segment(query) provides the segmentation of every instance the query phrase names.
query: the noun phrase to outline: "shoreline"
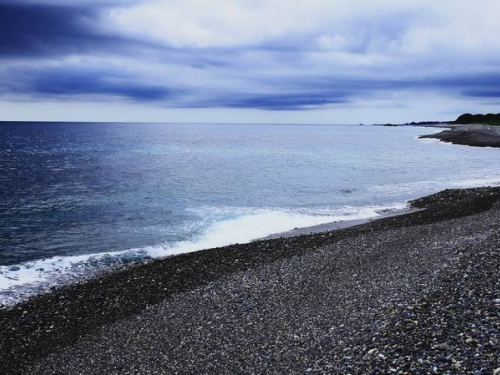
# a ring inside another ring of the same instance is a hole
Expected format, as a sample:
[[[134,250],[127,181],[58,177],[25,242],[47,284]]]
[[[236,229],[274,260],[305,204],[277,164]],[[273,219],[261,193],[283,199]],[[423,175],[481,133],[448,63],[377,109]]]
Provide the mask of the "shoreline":
[[[226,247],[241,244],[246,244],[259,241],[315,234],[334,231],[364,224],[372,221],[394,216],[403,215],[418,210],[410,207],[409,200],[404,203],[391,205],[381,205],[373,214],[373,216],[357,219],[338,220],[310,226],[299,227],[282,232],[272,233],[266,236],[253,239],[247,242],[237,242],[227,245],[222,245],[219,247]],[[22,303],[26,303],[31,299],[60,289],[68,287],[75,283],[82,283],[108,274],[153,261],[158,260],[165,259],[182,254],[194,252],[210,250],[210,247],[205,247],[183,253],[175,254],[159,257],[148,257],[140,258],[124,263],[112,265],[107,268],[104,268],[91,273],[75,275],[63,282],[51,285],[49,281],[44,285],[33,284],[32,288],[28,290],[24,290],[17,296],[7,299],[0,300],[0,310],[12,308]],[[98,257],[108,253],[97,253],[89,255]],[[51,258],[30,261],[35,263],[39,261],[50,260]],[[22,267],[25,263],[10,265]],[[11,290],[12,295],[16,293],[16,291]],[[36,268],[33,265],[28,268]],[[113,255],[116,253],[109,253]]]
[[[101,331],[111,328],[123,321],[139,318],[155,307],[182,298],[200,290],[236,277],[240,279],[266,268],[304,258],[313,257],[344,242],[358,245],[361,237],[367,247],[377,244],[390,233],[397,232],[402,238],[402,243],[423,241],[425,237],[404,238],[406,232],[444,225],[448,222],[462,221],[468,225],[492,225],[479,218],[483,215],[498,215],[498,202],[500,198],[500,188],[475,188],[459,190],[448,190],[412,201],[413,207],[421,210],[407,214],[374,220],[368,223],[334,231],[252,242],[248,244],[234,245],[156,260],[152,260],[56,290],[52,293],[38,296],[11,308],[0,309],[0,334],[1,362],[8,373],[33,373],[35,368],[42,373],[56,364],[69,366],[70,362],[64,355],[65,350],[74,350],[80,342],[97,337]],[[344,255],[341,251],[335,259],[341,261],[356,255],[349,252]],[[439,266],[449,249],[444,247],[443,258],[434,265],[438,274]],[[299,276],[305,280],[314,278],[314,274],[305,273]],[[366,265],[352,266],[359,272],[363,272]],[[381,258],[376,260],[382,265],[388,262]],[[287,289],[302,288],[301,284]],[[186,317],[179,317],[179,325]],[[86,356],[90,372],[91,364]],[[279,277],[271,274],[269,279]],[[371,281],[362,279],[362,284]],[[203,324],[202,331],[208,328]],[[62,363],[58,356],[65,359]]]
[[[471,125],[460,125],[438,126],[425,126],[428,127],[435,127],[448,128],[448,129],[435,134],[423,135],[418,138],[422,139],[437,139],[443,142],[461,145],[464,145],[476,147],[491,147],[496,148],[500,147],[500,126],[493,126],[478,124],[473,124]]]
[[[404,209],[395,209],[388,212],[381,213],[375,216],[360,219],[356,219],[341,221],[337,221],[311,226],[295,228],[291,230],[273,234],[253,241],[251,242],[266,240],[295,237],[297,236],[319,234],[327,232],[331,232],[358,226],[382,219],[413,213],[421,210],[413,207],[409,207]]]

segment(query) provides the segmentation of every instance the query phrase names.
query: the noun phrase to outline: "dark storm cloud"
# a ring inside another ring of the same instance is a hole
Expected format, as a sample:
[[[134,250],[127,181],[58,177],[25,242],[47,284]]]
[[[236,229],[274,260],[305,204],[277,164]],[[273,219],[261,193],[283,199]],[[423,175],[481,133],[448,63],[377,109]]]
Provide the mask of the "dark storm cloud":
[[[348,95],[344,95],[339,93],[312,92],[312,93],[281,94],[265,95],[267,94],[253,95],[241,95],[238,97],[226,97],[222,98],[217,102],[211,102],[204,104],[207,106],[226,107],[233,108],[249,108],[271,110],[298,110],[315,108],[329,104],[333,104],[344,103],[348,101]]]
[[[0,59],[17,57],[32,58],[48,56],[53,57],[62,56],[70,54],[91,54],[101,51],[117,51],[121,48],[136,43],[118,35],[105,35],[94,29],[97,23],[100,12],[112,3],[103,2],[99,5],[88,3],[89,4],[75,2],[72,6],[56,4],[23,3],[21,0],[16,2],[6,1],[0,1]]]
[[[458,93],[463,96],[467,97],[486,98],[500,98],[500,74],[494,72],[492,73],[480,73],[472,75],[470,74],[460,74],[450,77],[438,77],[434,79],[430,79],[427,83],[428,86],[434,86],[435,88],[439,88],[443,90],[447,90]]]
[[[97,37],[87,30],[84,24],[84,19],[90,19],[95,16],[95,10],[83,7],[72,8],[56,6],[0,3],[0,56],[17,56],[47,54],[57,54],[62,52],[77,51],[90,45],[97,44]]]
[[[14,78],[11,82],[10,88],[3,85],[4,93],[14,93],[35,96],[68,98],[72,96],[93,95],[103,95],[123,97],[137,101],[157,101],[170,99],[178,95],[180,91],[160,86],[150,85],[134,82],[133,78],[123,73],[104,69],[88,69],[81,68],[58,68],[27,70],[12,69],[8,74]]]

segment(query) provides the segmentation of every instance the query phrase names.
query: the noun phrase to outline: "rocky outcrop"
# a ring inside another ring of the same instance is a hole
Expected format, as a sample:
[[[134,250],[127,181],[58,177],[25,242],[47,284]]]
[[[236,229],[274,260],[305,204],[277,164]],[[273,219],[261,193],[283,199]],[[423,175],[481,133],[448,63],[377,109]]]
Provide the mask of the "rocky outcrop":
[[[444,142],[479,147],[500,147],[500,129],[495,127],[489,127],[482,125],[477,126],[467,127],[454,127],[450,130],[446,130],[436,134],[426,135],[419,137],[422,138],[427,138],[438,139]]]

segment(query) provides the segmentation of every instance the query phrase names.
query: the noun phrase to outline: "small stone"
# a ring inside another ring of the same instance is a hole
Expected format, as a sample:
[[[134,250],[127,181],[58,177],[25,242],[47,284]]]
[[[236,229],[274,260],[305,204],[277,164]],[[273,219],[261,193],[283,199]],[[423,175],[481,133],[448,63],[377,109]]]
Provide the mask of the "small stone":
[[[436,345],[436,349],[441,350],[447,350],[451,347],[446,343],[444,343]]]
[[[371,349],[367,352],[368,355],[372,355],[376,353],[377,351],[377,349],[375,348]]]
[[[438,361],[443,362],[450,362],[451,360],[451,358],[449,357],[447,357],[443,355],[438,355],[437,358]]]
[[[493,375],[499,375],[500,373],[500,367],[498,368],[495,370],[494,369]]]
[[[471,344],[475,343],[475,340],[471,338],[469,338],[465,341],[467,344]]]

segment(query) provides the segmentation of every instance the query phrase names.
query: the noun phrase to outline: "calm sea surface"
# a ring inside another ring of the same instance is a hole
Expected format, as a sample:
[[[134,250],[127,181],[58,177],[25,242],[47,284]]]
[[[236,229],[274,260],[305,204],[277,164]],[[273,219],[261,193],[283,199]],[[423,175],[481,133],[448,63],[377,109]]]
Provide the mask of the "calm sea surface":
[[[500,150],[449,145],[433,141],[418,141],[417,136],[439,130],[407,127],[265,125],[145,124],[18,123],[0,123],[0,303],[16,300],[20,295],[42,291],[53,285],[139,258],[159,257],[261,238],[272,233],[333,221],[372,217],[388,209],[402,208],[407,200],[448,188],[497,184],[500,180]]]

